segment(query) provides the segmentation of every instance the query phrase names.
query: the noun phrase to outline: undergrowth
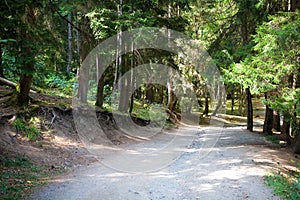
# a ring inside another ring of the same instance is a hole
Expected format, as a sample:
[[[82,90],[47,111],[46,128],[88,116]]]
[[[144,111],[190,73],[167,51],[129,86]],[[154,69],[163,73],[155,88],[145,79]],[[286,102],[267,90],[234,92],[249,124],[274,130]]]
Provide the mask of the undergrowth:
[[[273,143],[274,144],[279,144],[280,141],[276,136],[272,135],[265,135],[265,137],[264,135],[265,139]]]
[[[36,128],[34,124],[32,123],[32,119],[28,124],[24,119],[20,118],[17,118],[13,123],[12,125],[15,127],[18,133],[22,134],[22,136],[26,136],[30,141],[35,140],[39,137],[40,133],[40,130]]]
[[[274,173],[273,173],[265,177],[266,183],[274,189],[275,194],[280,196],[287,200],[299,200],[300,198],[300,173],[299,171],[292,174],[287,175],[287,176],[281,173],[282,172]],[[298,169],[300,169],[300,165],[298,163]]]
[[[28,198],[28,195],[38,186],[44,185],[46,182],[45,178],[49,176],[49,171],[33,163],[26,158],[22,157],[14,157],[12,158],[4,156],[0,156],[0,199],[7,200],[11,200],[24,199]]]

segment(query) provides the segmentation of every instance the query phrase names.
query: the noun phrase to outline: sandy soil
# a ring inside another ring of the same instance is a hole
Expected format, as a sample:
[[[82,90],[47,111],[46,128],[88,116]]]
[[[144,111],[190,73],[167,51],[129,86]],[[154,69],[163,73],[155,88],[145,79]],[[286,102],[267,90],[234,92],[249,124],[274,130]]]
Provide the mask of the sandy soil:
[[[117,151],[101,158],[101,162],[97,162],[90,166],[79,168],[68,175],[55,178],[51,183],[32,195],[31,199],[92,199],[115,200],[150,199],[154,200],[167,199],[188,199],[192,200],[203,199],[281,199],[274,195],[272,190],[265,185],[263,177],[268,172],[274,170],[289,170],[289,159],[300,161],[287,151],[282,151],[279,147],[266,141],[260,135],[246,131],[243,127],[213,128],[191,126],[187,127],[181,126],[179,129],[159,135],[148,141],[121,146],[122,151]],[[194,137],[190,143],[177,143],[172,150],[177,149],[177,154],[174,150],[171,158],[164,156],[148,157],[149,149],[159,155],[167,141],[172,138],[173,134],[182,137]],[[158,163],[156,159],[170,159],[164,167],[159,169],[154,165]],[[143,157],[138,159],[132,164],[134,159],[129,162],[131,156],[147,151]],[[142,164],[148,161],[148,165]]]

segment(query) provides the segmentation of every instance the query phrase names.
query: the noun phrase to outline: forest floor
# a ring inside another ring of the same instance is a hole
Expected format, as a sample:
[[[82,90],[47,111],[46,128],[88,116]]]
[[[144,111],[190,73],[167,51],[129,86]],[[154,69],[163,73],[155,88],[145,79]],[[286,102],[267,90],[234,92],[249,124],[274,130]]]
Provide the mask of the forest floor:
[[[32,98],[38,102],[33,102],[33,107],[27,110],[16,110],[5,103],[5,94],[11,90],[0,86],[0,164],[4,162],[4,158],[25,157],[44,169],[48,173],[36,177],[49,184],[38,190],[30,187],[24,189],[29,194],[36,190],[30,198],[35,199],[161,199],[280,199],[274,195],[273,191],[265,185],[263,177],[269,172],[291,172],[296,170],[296,164],[300,162],[297,155],[292,154],[290,149],[268,141],[260,134],[262,121],[261,110],[257,111],[255,122],[256,127],[254,134],[245,130],[245,118],[237,116],[222,115],[215,119],[225,124],[225,127],[199,126],[188,126],[182,125],[177,129],[166,130],[147,141],[131,141],[127,138],[117,137],[111,139],[117,138],[116,145],[121,151],[110,153],[99,159],[88,151],[81,141],[75,130],[72,114],[70,107],[71,100],[39,94],[32,94]],[[154,165],[155,160],[146,156],[141,160],[137,160],[132,166],[131,156],[148,151],[160,153],[167,141],[183,136],[193,138],[189,143],[178,143],[173,150],[179,149],[181,153],[176,153],[170,157],[162,157],[170,160],[161,169],[153,168],[153,172],[127,173],[126,171],[142,169],[148,165],[139,165],[139,162]],[[13,126],[13,122],[17,116],[31,121],[42,131],[34,140],[30,140]],[[5,180],[11,184],[28,184],[28,181],[16,179],[9,180],[5,177],[0,176],[2,184]],[[6,167],[0,167],[1,173],[6,173],[12,169]],[[205,146],[205,141],[214,141],[211,146]],[[0,187],[0,195],[5,197],[4,189]],[[26,199],[26,194],[21,196]],[[113,135],[119,134],[116,131]]]
[[[148,173],[127,173],[123,171],[116,171],[110,166],[106,166],[99,162],[95,163],[89,167],[79,168],[65,176],[60,176],[54,179],[52,183],[33,195],[31,199],[102,199],[109,200],[126,199],[130,200],[135,199],[151,199],[155,200],[162,199],[176,199],[180,200],[185,199],[255,199],[281,199],[274,195],[272,189],[266,186],[263,178],[268,172],[277,170],[286,171],[295,170],[290,164],[290,159],[299,161],[288,152],[284,151],[277,146],[267,141],[262,137],[255,133],[251,133],[240,127],[232,127],[223,129],[210,127],[208,129],[189,126],[188,127],[180,126],[179,132],[187,134],[197,134],[191,145],[178,147],[184,152],[174,161],[170,163],[162,169]],[[143,149],[159,150],[166,140],[167,135],[171,136],[173,132],[179,133],[174,130],[158,136],[146,144],[135,145],[123,148],[123,152],[128,150],[137,152]],[[102,162],[107,163],[106,159],[110,158],[118,161],[120,168],[125,168],[131,164],[126,161],[130,158],[123,153],[109,154]],[[221,132],[217,142],[212,148],[203,147],[203,142],[215,137],[215,132]],[[208,155],[204,151],[209,150]],[[156,160],[150,160],[150,164]],[[139,166],[140,162],[135,164]],[[134,152],[131,156],[135,156]]]

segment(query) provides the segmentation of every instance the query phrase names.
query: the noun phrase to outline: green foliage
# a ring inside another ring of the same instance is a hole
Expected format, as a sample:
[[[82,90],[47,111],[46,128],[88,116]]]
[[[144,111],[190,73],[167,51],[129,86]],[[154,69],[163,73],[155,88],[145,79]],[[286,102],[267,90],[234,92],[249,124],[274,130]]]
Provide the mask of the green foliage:
[[[26,130],[26,125],[25,121],[21,118],[17,118],[13,123],[12,125],[16,128],[17,132],[21,132],[25,130]]]
[[[300,17],[299,12],[289,13],[280,12],[278,14],[270,16],[268,22],[263,22],[257,29],[257,33],[252,37],[255,44],[253,47],[253,51],[249,52],[251,56],[247,56],[246,58],[239,62],[231,64],[229,68],[225,69],[222,69],[225,78],[225,82],[229,84],[240,84],[244,87],[250,87],[252,94],[261,94],[267,92],[271,94],[264,102],[272,108],[282,113],[288,112],[292,117],[295,112],[297,116],[300,114],[298,109],[292,109],[299,107],[300,101],[299,92],[299,88],[292,88],[292,84],[290,80],[297,74],[299,73],[300,38],[299,32],[300,26]]]
[[[277,174],[272,173],[272,174],[265,177],[266,183],[274,189],[275,194],[276,194],[283,197],[284,199],[291,200],[296,200],[300,199],[300,174],[299,172],[295,172],[295,174],[287,176],[287,177],[283,175],[280,172]]]
[[[135,100],[132,112],[132,115],[138,118],[146,120],[151,120],[155,122],[164,122],[166,119],[166,114],[162,108],[161,105],[155,104],[150,104]]]
[[[279,140],[280,141],[276,136],[272,135],[266,135],[263,137],[267,138],[265,139],[275,144],[279,144]]]
[[[50,90],[46,91],[51,94],[57,94],[57,92],[58,91],[62,92],[62,94],[66,95],[70,95],[72,94],[75,81],[76,80],[74,76],[72,75],[68,77],[68,76],[60,74],[56,74],[52,73],[48,75],[47,75],[44,80],[47,87],[49,88],[46,88]],[[56,91],[54,90],[58,90]]]
[[[26,158],[22,157],[17,157],[9,158],[1,155],[0,158],[0,199],[8,200],[12,200],[23,199],[28,198],[29,191],[41,185],[45,184],[45,178],[43,181],[42,178],[48,176],[48,171],[34,164]]]
[[[31,123],[27,124],[25,120],[21,118],[17,118],[13,123],[12,125],[16,128],[17,132],[20,133],[24,136],[25,136],[30,140],[35,140],[39,137],[40,133],[40,130],[35,127],[34,124]]]

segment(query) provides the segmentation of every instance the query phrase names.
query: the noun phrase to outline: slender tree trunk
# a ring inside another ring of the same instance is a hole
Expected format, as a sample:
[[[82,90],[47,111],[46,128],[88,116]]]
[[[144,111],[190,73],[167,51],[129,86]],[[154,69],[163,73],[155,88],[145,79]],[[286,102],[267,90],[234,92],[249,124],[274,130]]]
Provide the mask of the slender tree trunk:
[[[72,23],[68,23],[68,60],[67,69],[67,73],[70,74],[71,70],[72,54],[73,50],[72,52],[72,28],[71,24]],[[72,19],[71,12],[68,15],[68,21],[71,22]]]
[[[274,109],[273,116],[273,127],[276,131],[280,131],[281,130],[280,119],[280,113],[275,110]]]
[[[131,114],[133,110],[134,102],[134,94],[131,94],[130,98],[130,102],[129,113]]]
[[[283,134],[287,137],[286,138],[287,145],[291,145],[292,141],[292,138],[290,134],[290,125],[291,121],[290,123],[291,118],[289,113],[287,111],[285,114],[284,112],[283,118],[282,133]]]
[[[155,100],[158,104],[163,104],[164,96],[164,87],[160,85],[157,85],[157,94]]]
[[[253,110],[252,99],[250,89],[249,87],[245,89],[247,102],[247,130],[251,131],[252,133],[253,129]]]
[[[265,134],[272,135],[273,119],[273,110],[267,105],[266,104],[265,118],[264,122],[263,131]],[[268,95],[266,92],[265,94],[265,98],[267,101],[268,97]]]
[[[218,101],[215,109],[213,113],[212,112],[212,116],[216,116],[216,115],[219,111],[222,106],[223,94],[220,84],[220,82],[217,87],[218,93],[217,91],[216,96]]]
[[[78,30],[76,28],[75,30],[76,38],[76,42],[77,58],[78,65],[79,67],[81,63],[80,62],[80,35]],[[78,15],[76,10],[75,14],[76,13],[75,17],[76,15],[75,21],[76,19],[76,24],[77,28],[79,26],[78,19]],[[76,74],[79,75],[78,72],[78,70]]]
[[[96,79],[98,81],[97,90],[97,96],[96,103],[95,105],[101,108],[103,107],[104,99],[104,90],[105,80],[106,78],[104,72],[104,67],[102,66],[103,58],[101,54],[96,56],[96,68],[97,72]]]
[[[238,111],[239,109],[239,114],[242,116],[246,115],[245,114],[245,104],[244,106],[245,102],[245,97],[244,88],[242,85],[239,89],[239,96],[238,94],[239,98],[239,103],[238,107],[239,105]]]
[[[291,126],[292,124],[292,135],[296,135],[298,133],[299,125],[297,122],[297,111],[296,113],[297,108],[297,104],[293,105],[293,111],[294,111],[293,115],[294,121],[293,119]],[[294,91],[300,87],[300,65],[293,75],[293,82],[292,87]]]
[[[172,111],[173,109],[173,104],[172,106],[173,101],[173,97],[172,88],[171,82],[168,82],[167,85],[168,99],[167,104],[167,108]]]
[[[205,88],[205,95],[204,110],[203,115],[208,115],[209,111],[209,94],[207,88]]]
[[[104,82],[105,84],[104,79],[105,79],[104,77],[106,76],[102,75],[99,80],[98,83],[97,91],[97,95],[96,106],[100,107],[101,108],[103,107],[104,99],[104,91],[103,93],[104,87]]]
[[[134,90],[135,82],[135,78],[133,70],[130,70],[130,91],[129,96],[130,94],[130,100],[129,113],[131,114],[133,110],[134,102],[134,95],[135,91]],[[132,41],[131,45],[131,49],[132,55],[130,65],[130,69],[134,68],[136,60],[135,59],[135,55],[134,44]]]
[[[148,101],[150,104],[154,102],[154,89],[155,89],[153,85],[153,83],[152,85],[151,83],[147,85],[146,88],[146,97]]]
[[[232,89],[231,94],[231,114],[233,114],[234,110],[235,98],[234,93],[234,89]]]
[[[120,27],[118,31],[120,32],[117,35],[117,42],[116,53],[115,66],[114,83],[114,87],[116,87],[116,89],[119,89],[119,85],[117,84],[118,82],[119,74],[121,74],[121,69],[118,69],[122,67],[122,58],[120,50],[121,50],[122,44],[122,27]],[[118,13],[118,17],[121,17],[123,13],[122,9],[123,1],[124,0],[119,0],[119,3],[117,7]]]
[[[130,84],[131,86],[130,79],[132,77],[128,77],[126,78],[122,78],[122,81],[120,81],[121,84],[119,85],[120,93],[120,98],[119,107],[119,111],[124,112],[128,112],[129,104],[129,93],[131,92],[128,92],[129,88]],[[128,63],[128,58],[126,57],[124,57],[124,66],[122,68],[122,75],[126,73],[127,69],[129,68]]]
[[[5,78],[4,76],[4,72],[2,64],[2,46],[0,42],[0,77]]]

